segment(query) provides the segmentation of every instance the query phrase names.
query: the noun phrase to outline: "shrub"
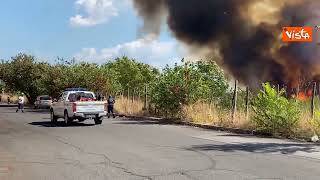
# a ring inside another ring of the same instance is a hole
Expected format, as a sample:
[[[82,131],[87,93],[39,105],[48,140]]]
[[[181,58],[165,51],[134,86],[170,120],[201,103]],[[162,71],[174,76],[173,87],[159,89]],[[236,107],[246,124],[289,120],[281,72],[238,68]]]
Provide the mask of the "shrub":
[[[168,67],[164,68],[162,73],[159,77],[151,86],[151,103],[159,110],[163,113],[172,117],[180,117],[182,110],[183,106],[195,103],[198,101],[209,103],[220,103],[228,88],[228,83],[225,77],[223,72],[217,64],[213,62],[209,63],[205,62],[195,62],[193,63],[187,63],[184,65],[176,65],[172,68]]]
[[[152,87],[150,95],[151,95],[151,103],[155,105],[155,106],[161,113],[166,115],[166,116],[170,115],[172,117],[179,116],[179,114],[183,104],[185,104],[187,99],[187,90],[185,85],[183,68],[180,66],[176,66],[175,68],[171,68],[167,67],[158,79],[158,80],[153,83],[151,87]]]
[[[320,111],[315,111],[314,118],[309,121],[309,123],[311,127],[314,134],[319,135],[320,131]]]
[[[253,120],[256,125],[258,131],[259,130],[267,133],[271,133],[274,135],[287,136],[285,137],[291,136],[293,132],[297,126],[299,120],[300,114],[299,105],[297,101],[293,99],[289,100],[283,96],[285,90],[283,90],[278,94],[276,89],[272,87],[269,83],[263,84],[263,90],[254,98],[253,105],[253,109],[255,113]]]

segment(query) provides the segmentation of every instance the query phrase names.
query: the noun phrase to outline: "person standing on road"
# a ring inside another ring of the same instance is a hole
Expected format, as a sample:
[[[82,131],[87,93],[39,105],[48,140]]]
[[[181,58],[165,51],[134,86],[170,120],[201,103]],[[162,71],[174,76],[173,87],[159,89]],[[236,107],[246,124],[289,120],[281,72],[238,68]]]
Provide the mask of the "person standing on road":
[[[101,101],[102,100],[100,92],[97,97],[97,101]]]
[[[108,118],[110,118],[110,114],[112,113],[114,119],[115,117],[114,109],[115,99],[110,95],[108,99]]]
[[[24,99],[23,94],[19,96],[18,101],[18,109],[16,111],[17,113],[20,109],[23,114],[24,112]]]

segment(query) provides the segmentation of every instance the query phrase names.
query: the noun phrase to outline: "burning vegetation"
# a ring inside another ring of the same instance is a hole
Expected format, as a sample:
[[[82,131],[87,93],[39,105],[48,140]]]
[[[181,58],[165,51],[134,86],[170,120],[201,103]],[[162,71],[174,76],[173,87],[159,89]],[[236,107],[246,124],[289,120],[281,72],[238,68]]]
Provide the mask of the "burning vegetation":
[[[173,35],[182,43],[190,47],[190,53],[199,53],[195,51],[206,49],[210,49],[206,53],[200,54],[204,57],[214,57],[217,62],[227,71],[243,83],[253,87],[258,87],[261,83],[266,81],[291,88],[298,88],[299,85],[314,81],[320,81],[320,72],[319,47],[316,42],[310,43],[282,43],[281,36],[282,27],[289,26],[315,26],[320,24],[320,1],[306,0],[236,0],[133,0],[138,13],[144,20],[144,25],[141,32],[149,34],[159,34],[160,30],[162,24],[167,24]],[[301,93],[299,96],[303,99],[307,94],[300,85]],[[303,82],[299,81],[303,78]]]

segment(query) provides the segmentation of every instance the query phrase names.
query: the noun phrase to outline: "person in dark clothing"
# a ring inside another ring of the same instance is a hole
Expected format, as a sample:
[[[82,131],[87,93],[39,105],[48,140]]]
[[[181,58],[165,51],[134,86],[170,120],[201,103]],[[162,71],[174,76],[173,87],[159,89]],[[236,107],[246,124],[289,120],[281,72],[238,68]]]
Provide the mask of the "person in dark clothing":
[[[81,95],[80,94],[76,94],[76,101],[80,101],[81,99]]]
[[[114,119],[115,117],[114,109],[115,99],[110,95],[108,99],[108,118],[110,118],[110,114],[112,113]]]
[[[10,104],[11,103],[10,98],[10,96],[7,97],[8,104]]]
[[[101,101],[102,99],[101,95],[99,94],[98,93],[97,100],[97,101]]]

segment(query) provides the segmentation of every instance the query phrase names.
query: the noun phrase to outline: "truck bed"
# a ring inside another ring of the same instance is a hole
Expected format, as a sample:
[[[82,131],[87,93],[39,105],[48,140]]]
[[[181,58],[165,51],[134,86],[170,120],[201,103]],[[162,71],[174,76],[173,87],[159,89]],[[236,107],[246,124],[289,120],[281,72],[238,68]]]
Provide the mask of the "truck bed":
[[[79,113],[85,113],[83,114],[90,113],[95,113],[104,112],[105,110],[105,103],[107,102],[95,101],[88,101],[82,102],[78,101],[80,102],[74,102],[74,103],[76,106],[76,108],[74,112]]]

